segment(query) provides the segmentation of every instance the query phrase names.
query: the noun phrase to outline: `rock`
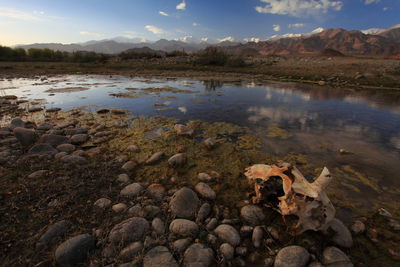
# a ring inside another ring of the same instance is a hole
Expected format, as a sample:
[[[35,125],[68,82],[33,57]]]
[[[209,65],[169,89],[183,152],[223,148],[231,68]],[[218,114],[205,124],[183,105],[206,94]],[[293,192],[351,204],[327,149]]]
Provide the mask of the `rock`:
[[[269,233],[272,237],[273,239],[278,240],[279,240],[279,234],[278,230],[273,227],[267,227],[268,234]]]
[[[194,218],[200,201],[199,201],[198,197],[194,191],[186,187],[181,188],[181,189],[174,193],[171,200],[169,204],[171,211],[172,215],[181,218],[190,219]]]
[[[143,267],[177,267],[179,266],[168,249],[169,248],[167,248],[163,246],[158,246],[148,251],[143,260]]]
[[[119,258],[124,261],[128,261],[132,259],[143,250],[143,243],[139,241],[137,242],[132,243],[123,249],[121,251],[119,254]]]
[[[121,168],[126,171],[131,171],[137,167],[138,163],[135,161],[129,161],[125,163]]]
[[[192,243],[192,240],[189,238],[184,238],[186,239],[181,239],[177,240],[172,243],[172,249],[176,252],[180,254],[181,253],[186,250],[188,246]]]
[[[99,199],[94,202],[94,206],[95,206],[102,209],[109,208],[107,207],[111,206],[112,201],[106,198],[101,198]]]
[[[208,234],[206,239],[208,243],[214,247],[217,243],[218,242],[218,238],[214,235],[212,234]]]
[[[12,119],[10,123],[10,128],[13,129],[17,127],[25,128],[26,126],[25,122],[20,118],[18,117],[13,119]]]
[[[218,223],[218,220],[216,218],[212,218],[208,223],[206,226],[206,228],[208,231],[212,231],[213,230],[217,227]]]
[[[70,136],[76,135],[79,134],[85,134],[89,131],[88,130],[87,128],[66,128],[68,129],[64,129],[64,131],[63,131],[65,135]]]
[[[49,113],[57,112],[61,110],[61,108],[51,108],[44,110]]]
[[[88,163],[86,159],[83,157],[75,155],[67,155],[63,157],[62,158],[61,160],[66,163],[74,165],[83,165]]]
[[[206,184],[202,182],[199,182],[195,187],[195,191],[202,197],[209,200],[215,200],[216,196],[216,195],[215,191],[211,189],[211,187]]]
[[[203,145],[209,150],[211,150],[215,147],[217,142],[216,141],[214,138],[209,138],[203,141]]]
[[[330,222],[330,227],[335,233],[332,238],[333,242],[338,245],[346,248],[350,248],[353,244],[353,240],[350,232],[346,226],[339,220],[335,218]]]
[[[70,153],[74,151],[75,150],[75,146],[71,144],[60,144],[62,145],[58,145],[56,148],[58,151],[63,152]]]
[[[90,250],[94,249],[95,245],[95,241],[94,237],[88,234],[82,234],[69,239],[58,246],[55,252],[55,258],[57,263],[62,266],[66,266],[75,265],[83,262]]]
[[[221,254],[226,261],[229,261],[233,259],[234,255],[234,249],[231,245],[227,243],[222,243],[219,249],[219,250]]]
[[[110,112],[110,110],[108,109],[99,109],[101,110],[97,110],[96,113],[101,114],[111,113]]]
[[[56,154],[55,155],[55,159],[60,160],[65,156],[68,155],[66,152],[60,152]]]
[[[140,184],[136,183],[133,183],[126,186],[121,190],[120,195],[131,198],[139,196],[139,195],[144,189]]]
[[[130,152],[136,153],[140,152],[140,150],[138,146],[134,145],[129,145],[125,150],[125,151]]]
[[[201,181],[205,182],[209,182],[213,180],[213,179],[209,174],[205,173],[199,173],[198,175],[198,179]]]
[[[261,226],[256,226],[253,231],[252,238],[253,245],[255,248],[259,248],[261,245],[261,244],[263,237],[263,230]]]
[[[146,205],[143,209],[143,216],[147,218],[148,219],[152,219],[157,216],[161,213],[161,211],[160,207],[152,205]]]
[[[287,246],[289,247],[282,248],[278,253],[275,259],[274,267],[302,267],[307,266],[307,264],[310,258],[310,255],[306,249],[300,246]]]
[[[179,235],[183,237],[196,237],[198,233],[199,229],[199,228],[195,222],[189,220],[183,219],[176,219],[171,222],[169,229],[173,234]]]
[[[324,267],[324,265],[317,261],[313,261],[315,262],[311,262],[307,267]]]
[[[244,257],[247,255],[248,251],[247,247],[237,247],[235,250],[236,254],[237,254]]]
[[[191,267],[205,267],[212,266],[214,263],[214,253],[212,249],[208,248],[202,244],[198,243],[194,243],[196,244],[193,244],[185,251],[183,260],[184,266]]]
[[[29,154],[40,155],[53,155],[57,154],[58,151],[49,144],[36,144],[30,148],[28,152]]]
[[[134,206],[129,209],[128,212],[129,215],[135,217],[142,217],[143,215],[143,211],[141,206],[139,205],[141,204],[138,204]]]
[[[20,127],[15,127],[17,128],[14,128],[13,132],[18,141],[20,142],[22,146],[29,146],[35,143],[35,142],[37,138],[36,132],[33,130],[28,129]]]
[[[356,220],[351,227],[352,232],[355,234],[360,234],[364,232],[365,232],[365,225],[362,221],[358,220]]]
[[[254,228],[254,227],[246,225],[242,226],[240,229],[240,233],[243,237],[247,237],[252,235]]]
[[[174,129],[177,135],[182,135],[193,136],[194,132],[194,130],[187,126],[180,124],[176,124],[175,126],[174,124]]]
[[[165,188],[162,185],[158,184],[151,184],[147,189],[147,194],[151,197],[158,200],[164,199],[163,198],[166,192]]]
[[[58,129],[63,129],[69,127],[74,126],[79,122],[75,120],[71,120],[73,121],[67,121],[60,124],[55,127]]]
[[[153,154],[150,158],[145,161],[145,163],[150,165],[153,164],[157,163],[160,160],[164,157],[164,152],[157,152]]]
[[[156,246],[157,245],[158,245],[157,241],[150,236],[146,236],[144,243],[144,248],[147,250]]]
[[[219,238],[220,239],[224,242],[231,244],[234,247],[238,246],[240,243],[240,236],[236,229],[235,228],[231,226],[226,224],[221,224],[223,225],[219,225],[214,231]]]
[[[165,232],[165,225],[163,221],[160,218],[156,217],[158,218],[154,218],[152,222],[152,227],[156,234],[159,235],[163,235]]]
[[[105,137],[110,136],[115,134],[111,131],[101,131],[94,134],[95,137]]]
[[[28,109],[28,112],[33,112],[31,113],[41,111],[44,109],[41,107],[32,107]]]
[[[126,183],[130,182],[130,179],[128,175],[126,174],[121,174],[119,175],[118,176],[117,181],[121,183]]]
[[[69,139],[66,136],[49,134],[45,134],[41,136],[38,142],[38,143],[42,143],[49,144],[54,147],[56,147],[61,144],[64,144],[69,143]]]
[[[70,221],[64,220],[62,220],[50,226],[45,233],[41,236],[36,244],[36,247],[41,250],[55,243],[56,241],[67,233],[71,225],[72,225]]]
[[[253,226],[262,225],[265,219],[265,216],[262,209],[260,207],[253,205],[248,205],[241,208],[240,213],[241,217],[248,223]]]
[[[196,223],[201,223],[207,218],[211,211],[211,205],[208,203],[204,203],[200,208],[198,214],[197,213]]]
[[[272,267],[274,264],[274,259],[269,257],[265,259],[264,262],[264,267]],[[309,265],[308,267],[310,267]]]
[[[113,211],[119,213],[125,211],[127,209],[127,205],[123,203],[119,203],[114,205],[113,204],[112,209]]]
[[[116,245],[121,243],[123,244],[127,244],[131,242],[140,241],[143,239],[149,230],[149,223],[144,218],[136,217],[132,217],[114,226],[110,232],[108,238],[110,242]]]
[[[48,170],[40,170],[36,171],[32,173],[27,177],[30,179],[34,179],[39,178],[45,176],[48,172]]]
[[[45,122],[43,124],[42,122],[39,126],[38,124],[37,130],[42,131],[47,131],[53,128],[53,125],[49,123]]]
[[[245,267],[247,266],[245,260],[244,260],[240,257],[236,257],[232,262],[233,266],[238,267]]]
[[[179,153],[174,155],[168,159],[168,163],[170,167],[177,167],[181,166],[185,164],[187,160],[186,154],[184,153]]]
[[[328,247],[324,249],[322,258],[322,262],[324,265],[333,266],[348,267],[352,267],[354,266],[346,254],[339,249],[335,247]]]
[[[77,134],[73,135],[70,139],[71,143],[74,144],[79,145],[85,143],[89,138],[88,134]]]

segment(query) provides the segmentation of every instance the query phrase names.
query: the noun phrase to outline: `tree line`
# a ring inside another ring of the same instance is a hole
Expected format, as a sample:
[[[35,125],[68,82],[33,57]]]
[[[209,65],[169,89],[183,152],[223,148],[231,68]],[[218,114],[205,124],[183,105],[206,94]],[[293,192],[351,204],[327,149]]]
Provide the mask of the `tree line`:
[[[42,49],[36,48],[30,48],[26,50],[22,48],[13,48],[5,46],[0,46],[0,61],[64,61],[81,62],[85,62],[106,61],[110,56],[108,55],[94,52],[78,51],[72,53],[63,51],[56,51],[46,48]]]

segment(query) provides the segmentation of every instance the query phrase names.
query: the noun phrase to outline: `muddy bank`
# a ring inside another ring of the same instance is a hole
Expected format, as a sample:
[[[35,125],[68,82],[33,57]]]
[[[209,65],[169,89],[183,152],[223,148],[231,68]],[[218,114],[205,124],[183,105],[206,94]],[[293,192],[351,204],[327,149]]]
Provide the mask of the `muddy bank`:
[[[182,126],[175,119],[160,117],[133,117],[121,109],[102,109],[88,114],[79,109],[68,111],[59,110],[27,112],[19,106],[18,99],[12,96],[1,97],[2,116],[10,118],[0,129],[1,206],[1,262],[7,265],[46,266],[81,263],[87,266],[151,266],[155,263],[172,266],[198,264],[205,266],[250,266],[282,266],[293,260],[299,266],[321,263],[328,265],[338,261],[349,265],[393,266],[399,262],[399,225],[395,210],[385,210],[346,221],[347,227],[341,224],[324,235],[311,231],[295,236],[290,235],[286,220],[279,213],[262,205],[253,206],[250,201],[254,192],[244,175],[245,168],[256,163],[274,164],[281,160],[297,165],[304,175],[314,177],[320,172],[301,155],[291,154],[284,158],[259,152],[260,140],[252,136],[247,128],[228,123],[208,123],[193,120]],[[270,130],[270,134],[286,137],[284,133],[275,128]],[[338,199],[330,198],[338,208],[343,204]]]

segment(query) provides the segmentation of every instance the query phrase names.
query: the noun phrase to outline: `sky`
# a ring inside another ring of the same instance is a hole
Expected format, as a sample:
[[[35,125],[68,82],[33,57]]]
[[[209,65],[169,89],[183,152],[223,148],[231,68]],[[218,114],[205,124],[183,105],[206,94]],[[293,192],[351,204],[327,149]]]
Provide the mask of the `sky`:
[[[51,42],[58,43],[78,43],[94,40],[110,39],[116,37],[135,38],[139,41],[165,39],[176,39],[187,41],[208,38],[220,41],[227,40],[265,40],[271,36],[292,33],[308,33],[317,28],[337,28],[365,30],[371,28],[387,28],[400,23],[400,0],[70,0],[66,1],[56,0],[0,0],[0,45],[12,46],[18,44],[45,43]]]

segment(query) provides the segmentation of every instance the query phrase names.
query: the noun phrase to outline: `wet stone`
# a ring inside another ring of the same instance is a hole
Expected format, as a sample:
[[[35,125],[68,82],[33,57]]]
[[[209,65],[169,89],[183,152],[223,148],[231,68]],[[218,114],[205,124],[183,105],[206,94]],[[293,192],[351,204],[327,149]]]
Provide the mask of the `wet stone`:
[[[346,226],[339,220],[335,218],[330,223],[330,227],[335,233],[332,238],[332,241],[336,244],[342,247],[349,248],[353,245],[353,240],[350,232]]]
[[[83,262],[88,254],[95,246],[95,241],[94,237],[88,234],[83,234],[69,239],[58,246],[55,252],[55,258],[57,263],[62,266],[66,266],[75,265]]]
[[[121,190],[120,195],[123,196],[132,198],[135,197],[139,196],[140,194],[144,189],[140,184],[136,183],[132,183],[132,184],[126,186]]]

